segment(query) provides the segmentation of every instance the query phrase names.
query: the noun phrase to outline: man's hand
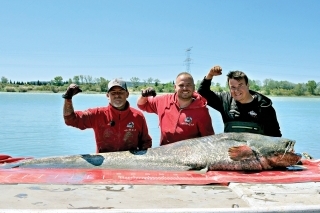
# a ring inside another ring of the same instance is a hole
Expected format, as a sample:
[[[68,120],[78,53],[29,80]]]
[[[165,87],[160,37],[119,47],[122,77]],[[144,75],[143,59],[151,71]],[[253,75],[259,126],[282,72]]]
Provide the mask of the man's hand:
[[[156,96],[156,91],[152,88],[150,87],[146,89],[141,91],[142,98],[143,97],[145,97],[154,96],[152,97]]]
[[[222,74],[222,69],[221,67],[217,65],[217,66],[212,67],[209,71],[206,77],[208,79],[212,79],[213,76],[217,76]]]
[[[72,99],[72,97],[80,92],[82,92],[82,91],[79,87],[78,85],[74,84],[70,84],[66,91],[62,96],[63,98],[68,99]]]

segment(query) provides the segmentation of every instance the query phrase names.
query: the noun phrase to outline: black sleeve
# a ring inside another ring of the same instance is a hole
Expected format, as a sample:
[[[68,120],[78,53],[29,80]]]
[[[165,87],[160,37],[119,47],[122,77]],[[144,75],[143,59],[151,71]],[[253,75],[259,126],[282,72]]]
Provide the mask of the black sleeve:
[[[222,111],[222,107],[221,100],[220,96],[218,92],[214,92],[210,90],[211,82],[211,80],[208,80],[204,78],[201,82],[199,87],[197,91],[197,92],[207,100],[207,105],[221,112]]]
[[[276,113],[273,107],[271,106],[269,107],[268,107],[262,111],[262,114],[264,118],[263,124],[264,122],[264,129],[265,135],[276,137],[281,137],[282,135],[281,133],[279,124],[277,118]]]

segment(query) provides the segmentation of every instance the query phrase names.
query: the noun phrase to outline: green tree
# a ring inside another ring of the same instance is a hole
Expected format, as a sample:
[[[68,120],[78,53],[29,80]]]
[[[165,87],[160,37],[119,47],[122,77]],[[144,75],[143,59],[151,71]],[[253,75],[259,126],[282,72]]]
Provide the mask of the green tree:
[[[163,92],[163,88],[164,88],[162,84],[159,84],[156,86],[155,87],[156,92],[160,93]],[[156,83],[155,82],[155,84],[156,84]]]
[[[174,92],[174,87],[170,81],[169,83],[163,84],[163,92],[170,93]]]
[[[108,88],[108,85],[109,81],[102,77],[100,77],[99,82],[99,86],[101,90],[101,92],[107,92]]]
[[[265,79],[264,82],[264,86],[263,84],[264,87],[269,89],[270,90],[278,88],[277,82],[271,79]]]
[[[1,79],[1,83],[6,84],[8,83],[8,79],[6,77],[2,76]]]
[[[304,89],[302,84],[300,83],[296,85],[293,90],[294,95],[299,96],[303,95],[304,93]]]
[[[73,80],[74,83],[79,85],[80,83],[80,77],[79,76],[75,76],[74,75]]]
[[[88,76],[85,76],[83,77],[86,84],[90,84],[90,85],[94,83],[93,80],[92,76],[86,75]]]
[[[211,84],[214,86],[210,86],[210,89],[213,91],[218,92],[222,92],[224,90],[223,87],[221,87],[220,83],[215,83],[217,84]]]
[[[147,85],[147,80],[145,79],[143,79],[143,84],[145,88]]]
[[[261,89],[261,85],[260,81],[256,80],[250,80],[249,78],[249,81],[250,89],[256,91],[260,91]]]
[[[320,81],[319,83],[318,81],[317,86],[314,92],[315,95],[320,95]]]
[[[56,76],[53,81],[53,84],[56,86],[62,86],[63,84],[63,78],[60,76]]]
[[[290,90],[294,88],[295,84],[292,83],[287,81],[280,81],[280,88],[288,90]]]
[[[84,76],[83,75],[79,75],[80,83],[83,84],[84,82]]]
[[[129,80],[131,81],[134,88],[137,88],[139,85],[139,81],[141,80],[137,77],[133,77]]]
[[[308,92],[312,95],[314,95],[314,92],[317,86],[316,82],[313,80],[309,80],[307,84],[306,85]]]
[[[147,83],[150,84],[152,84],[153,80],[154,82],[153,77],[152,79],[151,77],[147,79]]]
[[[196,91],[199,87],[201,82],[201,80],[197,80],[196,84],[195,85],[195,86]]]
[[[155,87],[158,87],[160,82],[160,81],[161,80],[157,79],[152,80],[156,83],[155,84],[154,83]]]

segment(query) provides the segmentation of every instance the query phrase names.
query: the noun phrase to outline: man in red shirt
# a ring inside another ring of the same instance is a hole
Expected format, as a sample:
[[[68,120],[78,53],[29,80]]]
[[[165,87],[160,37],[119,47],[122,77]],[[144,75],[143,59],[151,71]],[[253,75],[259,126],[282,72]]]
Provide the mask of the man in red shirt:
[[[65,98],[63,110],[64,120],[66,124],[83,130],[91,127],[94,130],[96,143],[96,153],[117,151],[140,150],[145,150],[152,147],[152,138],[149,136],[147,124],[144,116],[142,112],[136,109],[132,108],[127,100],[129,93],[125,82],[118,79],[114,79],[108,83],[108,91],[106,95],[109,100],[109,105],[105,107],[90,108],[84,111],[74,111],[72,101],[72,97],[81,91],[78,85],[72,84],[69,86],[65,94],[63,94],[63,98]]]
[[[174,86],[175,90],[175,94],[169,94],[157,96],[155,90],[151,88],[142,91],[141,95],[138,99],[137,106],[142,110],[150,113],[154,113],[158,115],[161,132],[161,138],[160,145],[164,145],[191,138],[212,135],[214,134],[211,118],[207,107],[206,106],[206,100],[196,92],[193,78],[189,73],[183,72],[178,75]]]

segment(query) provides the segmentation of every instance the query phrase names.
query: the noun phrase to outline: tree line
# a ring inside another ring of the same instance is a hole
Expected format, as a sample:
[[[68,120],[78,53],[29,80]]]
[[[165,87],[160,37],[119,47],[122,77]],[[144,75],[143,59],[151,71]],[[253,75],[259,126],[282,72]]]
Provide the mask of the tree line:
[[[1,78],[0,87],[0,91],[5,92],[30,92],[34,91],[53,92],[55,93],[60,92],[64,92],[71,83],[78,84],[83,91],[89,93],[105,93],[107,90],[109,81],[103,77],[97,78],[87,75],[79,75],[65,81],[61,76],[57,76],[53,79],[49,81],[34,81],[26,82],[20,81],[14,82],[3,76]],[[278,81],[271,79],[266,79],[262,82],[258,80],[249,80],[250,88],[265,95],[280,96],[320,96],[320,82],[315,82],[314,80],[310,80],[306,83],[294,83],[287,81]],[[128,90],[131,92],[138,92],[147,87],[152,87],[159,93],[169,93],[174,92],[174,80],[171,82],[163,83],[158,79],[154,79],[150,77],[147,79],[141,79],[137,77],[132,77],[127,83]],[[228,87],[227,83],[224,85],[212,82],[211,89],[214,91],[228,91]],[[196,80],[196,88],[198,88],[201,80]]]

